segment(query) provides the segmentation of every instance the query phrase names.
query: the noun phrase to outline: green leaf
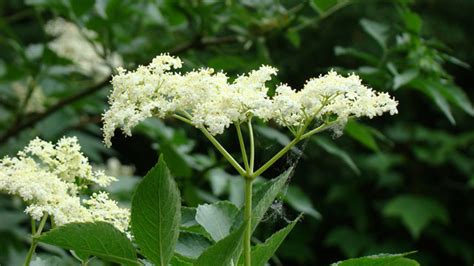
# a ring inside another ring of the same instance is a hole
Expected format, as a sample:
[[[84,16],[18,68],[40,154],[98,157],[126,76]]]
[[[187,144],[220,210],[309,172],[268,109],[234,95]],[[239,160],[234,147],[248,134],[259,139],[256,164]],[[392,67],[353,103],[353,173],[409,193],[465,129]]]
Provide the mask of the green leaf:
[[[73,11],[77,16],[81,16],[86,13],[90,11],[94,6],[95,2],[95,0],[70,0],[69,3]]]
[[[105,260],[128,265],[138,265],[136,253],[131,241],[121,232],[116,229],[113,225],[103,222],[97,222],[95,223],[73,223],[58,227],[46,233],[39,237],[39,241],[83,253],[87,253],[91,255],[96,256]]]
[[[395,266],[419,266],[419,263],[414,260],[403,257],[412,253],[404,253],[402,254],[382,254],[374,255],[358,258],[351,259],[331,264],[331,266],[388,266],[386,265]]]
[[[176,253],[186,258],[193,260],[197,259],[210,245],[211,247],[211,242],[205,237],[201,235],[193,233],[185,232],[181,232],[175,249]]]
[[[422,21],[420,17],[415,13],[407,10],[403,10],[405,11],[401,12],[401,17],[407,29],[412,32],[418,34],[421,32],[422,26]]]
[[[363,18],[360,22],[361,25],[365,32],[369,34],[371,37],[375,39],[378,44],[384,49],[386,49],[386,44],[388,37],[388,31],[389,27],[386,25],[373,21]]]
[[[455,124],[455,120],[453,116],[451,111],[450,106],[447,100],[439,90],[435,84],[437,83],[427,79],[415,78],[410,84],[415,88],[429,96],[441,110],[452,124]]]
[[[180,152],[178,148],[171,144],[166,141],[162,141],[160,144],[160,150],[162,153],[165,161],[167,162],[172,173],[177,176],[188,177],[192,175],[192,171],[188,163],[185,159],[185,155],[181,152]]]
[[[271,127],[259,126],[255,126],[254,128],[258,133],[271,140],[273,140],[280,144],[280,145],[285,146],[289,143],[291,142],[291,141],[288,136],[275,129]]]
[[[56,256],[45,255],[41,255],[41,256],[36,255],[29,265],[30,266],[69,266],[78,265],[75,262],[65,258],[61,258]]]
[[[379,148],[376,141],[375,140],[372,129],[369,127],[357,122],[353,120],[350,120],[346,125],[345,129],[344,129],[347,134],[360,143],[370,149],[374,151],[379,151]]]
[[[293,171],[293,167],[291,167],[277,177],[261,185],[258,190],[253,193],[252,202],[252,233],[256,228],[257,226],[263,218],[265,214],[279,194],[281,193]],[[239,212],[232,227],[233,228],[240,228],[243,223],[244,211],[244,207],[242,207]],[[243,248],[241,244],[238,244],[238,251],[235,256],[239,256]]]
[[[181,203],[179,191],[175,182],[171,176],[162,155],[158,163],[149,171],[138,186],[132,200],[131,221],[132,229],[136,242],[147,259],[158,265],[167,266],[173,255],[179,232],[179,227],[181,220]]]
[[[467,113],[472,116],[474,116],[474,109],[471,102],[469,98],[464,91],[460,88],[452,84],[448,84],[436,83],[434,84],[438,89],[447,100],[462,109]]]
[[[239,254],[242,247],[241,243],[244,235],[245,223],[243,223],[239,228],[227,236],[216,243],[201,254],[193,266],[215,266],[230,265],[234,258]]]
[[[281,192],[286,184],[287,181],[292,173],[293,169],[294,168],[290,168],[276,178],[262,185],[262,186],[254,195],[252,201],[252,230],[254,230],[263,218],[265,214],[276,198]],[[239,215],[242,218],[244,209],[242,208]]]
[[[314,207],[311,201],[311,200],[299,187],[290,185],[286,194],[285,197],[286,202],[296,210],[302,212],[311,216],[317,219],[321,219],[321,215],[320,214]]]
[[[410,232],[414,238],[417,238],[426,226],[431,222],[438,221],[444,224],[449,223],[449,215],[446,209],[436,201],[430,198],[412,195],[402,195],[390,200],[385,206],[383,210],[383,215],[391,217],[399,217],[405,226]]]
[[[177,256],[174,256],[171,261],[170,265],[175,266],[193,266],[193,264],[182,259]]]
[[[257,245],[252,251],[251,258],[252,256],[252,266],[262,266],[272,257],[286,237],[291,231],[296,224],[302,216],[300,215],[291,223],[284,228],[275,233],[263,243]]]
[[[207,176],[210,182],[211,187],[213,194],[217,196],[220,196],[229,189],[229,181],[232,177],[231,175],[226,172],[221,168],[216,168],[209,170]]]
[[[222,239],[227,236],[230,232],[233,223],[239,211],[235,205],[230,202],[226,201],[221,201],[211,204],[204,204],[197,207],[196,217],[196,221],[210,234],[213,240],[218,241]]]
[[[336,0],[313,0],[309,3],[311,3],[311,5],[320,15],[334,6],[340,1]]]
[[[351,56],[357,59],[359,59],[371,65],[376,66],[379,64],[379,58],[371,54],[354,48],[348,47],[335,46],[334,51],[335,55],[340,56]]]
[[[288,30],[285,36],[295,48],[299,48],[301,43],[301,38],[299,32],[295,30]]]
[[[407,84],[419,75],[418,70],[414,69],[409,69],[401,73],[395,75],[393,79],[393,89],[396,90],[403,86]]]
[[[352,159],[349,154],[335,145],[330,141],[324,138],[325,137],[318,136],[311,139],[327,152],[333,155],[338,157],[350,167],[356,174],[360,174],[360,170],[359,169]]]
[[[325,245],[330,246],[338,247],[342,252],[345,256],[350,257],[356,256],[360,254],[371,245],[373,244],[373,242],[368,235],[357,231],[352,228],[345,226],[339,226],[329,232],[325,240]]]

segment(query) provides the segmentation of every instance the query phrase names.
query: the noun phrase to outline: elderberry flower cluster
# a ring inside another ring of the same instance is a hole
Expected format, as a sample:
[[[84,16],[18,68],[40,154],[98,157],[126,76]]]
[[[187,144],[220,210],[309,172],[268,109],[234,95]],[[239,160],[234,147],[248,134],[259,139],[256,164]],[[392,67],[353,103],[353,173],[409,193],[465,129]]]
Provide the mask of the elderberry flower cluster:
[[[58,141],[55,145],[37,138],[33,140],[13,158],[7,157],[0,160],[0,190],[9,194],[19,196],[27,205],[25,212],[38,221],[46,214],[50,215],[58,226],[74,222],[89,222],[102,221],[110,223],[123,232],[127,232],[129,224],[130,210],[119,207],[116,201],[112,200],[106,192],[95,193],[88,199],[82,200],[80,192],[91,185],[97,185],[101,187],[107,187],[116,178],[105,175],[102,171],[94,171],[82,153],[76,137],[65,137]]]
[[[47,23],[45,29],[48,34],[56,38],[48,43],[48,47],[53,51],[60,56],[70,60],[78,67],[79,72],[85,75],[94,77],[97,79],[101,79],[109,75],[111,72],[109,65],[116,67],[122,65],[122,59],[119,55],[115,53],[105,56],[105,52],[102,46],[95,41],[98,35],[96,32],[86,29],[80,28],[75,24],[67,21],[62,18],[57,18]]]
[[[197,128],[208,130],[211,135],[220,134],[232,124],[242,123],[254,116],[265,121],[272,120],[296,133],[295,128],[307,127],[312,123],[321,123],[335,118],[340,125],[344,125],[350,116],[371,118],[386,112],[397,113],[397,102],[386,93],[378,93],[362,84],[358,76],[354,75],[343,77],[332,71],[321,77],[310,79],[299,92],[284,84],[277,86],[274,97],[269,95],[269,88],[265,85],[277,73],[277,69],[269,66],[262,66],[258,69],[230,81],[226,74],[209,68],[203,68],[184,73],[175,72],[182,67],[182,61],[178,58],[163,54],[158,56],[147,66],[140,66],[134,71],[129,71],[119,68],[112,81],[113,90],[109,98],[110,109],[103,114],[104,128],[104,140],[107,146],[111,145],[111,139],[116,128],[121,128],[126,135],[131,135],[131,129],[146,118],[155,116],[161,118],[176,115],[186,118]]]

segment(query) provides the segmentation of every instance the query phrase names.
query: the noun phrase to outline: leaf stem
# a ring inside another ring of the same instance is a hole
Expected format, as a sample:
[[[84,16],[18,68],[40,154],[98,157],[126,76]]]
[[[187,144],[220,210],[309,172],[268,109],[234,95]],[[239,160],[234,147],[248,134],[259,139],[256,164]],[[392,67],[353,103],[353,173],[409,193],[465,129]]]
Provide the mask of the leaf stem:
[[[46,223],[48,216],[48,214],[44,214],[44,215],[37,229],[35,229],[35,233],[32,234],[32,241],[24,263],[24,266],[29,266],[33,255],[37,246],[38,242],[37,238],[40,236],[43,229]]]

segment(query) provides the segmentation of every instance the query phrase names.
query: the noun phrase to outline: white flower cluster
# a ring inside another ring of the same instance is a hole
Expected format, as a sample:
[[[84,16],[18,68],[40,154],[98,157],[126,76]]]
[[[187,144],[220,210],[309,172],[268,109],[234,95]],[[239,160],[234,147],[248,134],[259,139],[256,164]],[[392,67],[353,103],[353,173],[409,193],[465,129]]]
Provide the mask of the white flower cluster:
[[[111,70],[109,66],[117,67],[122,65],[122,58],[116,53],[112,53],[105,59],[103,58],[104,52],[103,47],[94,41],[97,37],[97,33],[93,31],[79,28],[76,24],[67,21],[62,18],[57,18],[47,23],[45,29],[48,34],[55,37],[57,37],[48,43],[48,47],[53,51],[60,56],[70,60],[78,67],[80,72],[87,76],[91,76],[97,79],[101,79],[111,74]]]
[[[386,93],[378,93],[363,85],[357,75],[343,77],[334,72],[308,81],[302,90],[296,91],[286,85],[279,85],[273,98],[269,96],[266,84],[278,70],[268,66],[263,66],[230,82],[226,74],[208,68],[191,71],[183,74],[171,71],[182,67],[181,59],[164,54],[156,57],[148,66],[140,66],[134,71],[119,69],[119,73],[112,80],[113,90],[109,98],[110,109],[103,115],[104,125],[104,141],[109,147],[116,128],[121,128],[125,134],[130,135],[131,129],[144,119],[154,116],[162,118],[174,114],[178,114],[187,118],[198,128],[206,128],[212,135],[221,134],[230,124],[243,122],[252,117],[257,117],[265,121],[272,120],[285,127],[300,127],[312,121],[320,121],[331,115],[337,116],[339,123],[345,123],[349,116],[361,117],[366,116],[371,118],[384,112],[397,113],[397,102]]]
[[[6,157],[0,160],[0,190],[21,197],[27,204],[26,212],[37,221],[47,214],[51,215],[58,226],[74,222],[89,222],[102,221],[110,223],[123,232],[127,232],[130,214],[129,209],[119,207],[117,203],[109,198],[108,194],[104,192],[92,195],[89,199],[81,200],[80,191],[95,183],[102,187],[108,186],[116,178],[105,175],[102,171],[93,171],[86,157],[82,154],[76,137],[67,137],[58,141],[56,145],[36,138],[30,142],[28,146],[15,157]]]

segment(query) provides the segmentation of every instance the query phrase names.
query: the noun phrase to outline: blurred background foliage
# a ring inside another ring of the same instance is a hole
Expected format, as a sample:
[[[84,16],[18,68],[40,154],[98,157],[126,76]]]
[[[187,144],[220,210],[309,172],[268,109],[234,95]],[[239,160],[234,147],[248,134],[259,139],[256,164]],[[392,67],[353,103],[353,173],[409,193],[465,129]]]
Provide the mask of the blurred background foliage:
[[[243,199],[243,183],[195,129],[173,120],[163,121],[150,119],[140,125],[131,138],[115,136],[113,149],[106,149],[102,144],[100,115],[107,106],[111,69],[104,59],[105,72],[88,72],[78,67],[77,63],[54,52],[49,45],[54,38],[45,31],[48,21],[60,17],[75,24],[84,31],[94,31],[87,40],[96,47],[98,56],[107,58],[114,54],[120,55],[125,69],[148,63],[158,53],[168,52],[184,59],[186,69],[207,66],[223,70],[233,76],[268,63],[280,69],[278,80],[300,89],[306,80],[332,69],[346,73],[355,72],[369,85],[378,90],[388,91],[399,100],[399,115],[366,121],[353,121],[349,123],[342,138],[324,134],[307,141],[282,160],[265,178],[271,178],[290,166],[296,166],[296,171],[288,187],[267,215],[266,224],[256,233],[256,242],[301,212],[306,213],[304,221],[297,225],[272,262],[276,265],[323,265],[346,258],[385,252],[418,251],[413,257],[423,265],[471,265],[474,261],[474,138],[472,97],[474,52],[473,48],[474,2],[466,0],[441,1],[437,0],[360,1],[340,0],[285,1],[269,0],[140,0],[36,0],[14,1],[2,0],[0,7],[0,156],[13,155],[35,136],[54,142],[63,135],[74,135],[78,137],[85,153],[96,166],[123,177],[109,189],[126,206],[138,181],[155,164],[159,153],[163,153],[180,186],[186,207],[223,198],[241,206]],[[29,224],[20,200],[0,195],[0,265],[20,265],[28,245]],[[268,158],[289,141],[286,133],[270,125],[257,126],[258,162]],[[235,132],[231,129],[219,137],[230,150],[239,152]],[[70,257],[65,251],[41,245],[41,256]]]

